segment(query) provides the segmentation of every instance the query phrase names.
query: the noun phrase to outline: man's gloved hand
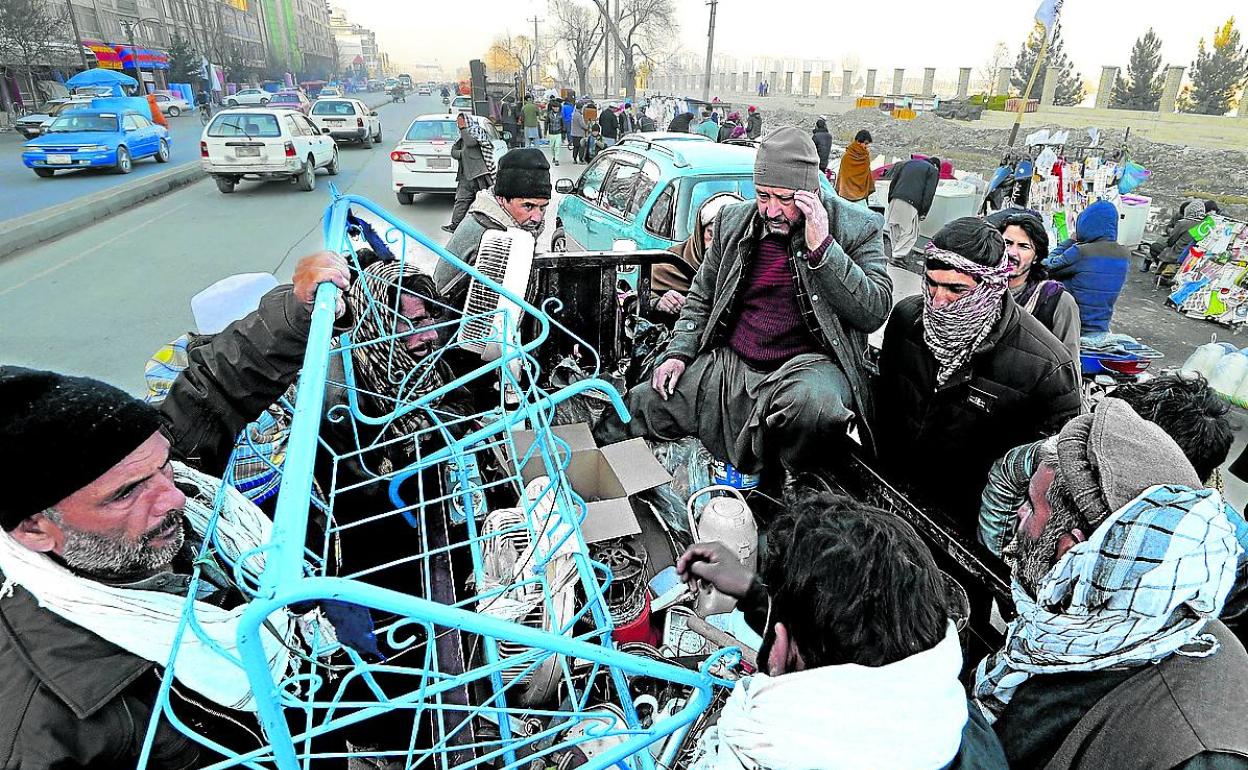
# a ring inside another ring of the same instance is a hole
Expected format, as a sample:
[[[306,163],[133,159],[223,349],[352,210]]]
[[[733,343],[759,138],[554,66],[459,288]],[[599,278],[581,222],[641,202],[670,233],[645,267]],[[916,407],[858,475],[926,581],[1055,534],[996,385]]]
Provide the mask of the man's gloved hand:
[[[329,251],[320,251],[300,259],[296,266],[292,280],[295,297],[310,309],[315,300],[316,290],[321,283],[332,282],[344,292],[348,290],[350,285],[350,270],[345,260],[339,255]],[[335,317],[341,317],[345,310],[345,301],[340,293],[336,306]]]
[[[745,567],[736,556],[721,541],[692,544],[676,561],[676,569],[682,581],[688,583],[696,579],[704,580],[722,593],[738,600],[744,598],[750,588],[755,574]]]

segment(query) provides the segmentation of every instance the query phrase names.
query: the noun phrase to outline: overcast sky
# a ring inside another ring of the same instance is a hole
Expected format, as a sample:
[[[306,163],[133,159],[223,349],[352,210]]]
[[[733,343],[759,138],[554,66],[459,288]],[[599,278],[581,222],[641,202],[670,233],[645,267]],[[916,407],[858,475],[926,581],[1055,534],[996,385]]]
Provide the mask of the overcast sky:
[[[719,0],[717,19],[716,52],[742,57],[786,57],[839,62],[844,55],[857,55],[863,68],[878,68],[883,79],[897,66],[915,70],[907,75],[918,77],[923,66],[939,67],[942,80],[960,66],[982,67],[997,40],[1007,43],[1013,55],[1028,31],[1039,0],[872,0],[868,3],[800,0]],[[503,31],[532,34],[528,17],[549,17],[546,0],[333,0],[348,11],[351,20],[376,30],[382,48],[401,64],[437,61],[450,72],[483,54],[492,36]],[[1066,50],[1090,88],[1096,86],[1102,64],[1126,65],[1132,42],[1152,25],[1163,39],[1163,64],[1191,65],[1200,37],[1211,40],[1213,29],[1238,10],[1240,27],[1248,26],[1244,0],[1205,0],[1188,4],[1150,0],[1066,0],[1062,13]],[[691,51],[705,51],[708,9],[703,0],[675,0],[680,13],[679,43]]]

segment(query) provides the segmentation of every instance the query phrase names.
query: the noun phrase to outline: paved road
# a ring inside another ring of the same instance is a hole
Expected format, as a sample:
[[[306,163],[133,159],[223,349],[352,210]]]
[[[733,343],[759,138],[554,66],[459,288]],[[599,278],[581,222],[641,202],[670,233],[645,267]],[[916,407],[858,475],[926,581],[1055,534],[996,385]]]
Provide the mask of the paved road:
[[[130,175],[119,175],[107,170],[60,171],[51,179],[39,178],[21,163],[22,137],[14,132],[0,134],[0,221],[16,218],[53,206],[80,198],[87,199],[108,194],[110,187],[181,164],[198,160],[198,145],[203,126],[194,112],[168,119],[172,141],[170,164],[158,164],[152,159],[137,160]],[[365,103],[377,103],[386,98],[381,94],[363,94]]]
[[[287,281],[299,257],[321,246],[320,220],[328,201],[328,182],[333,181],[343,191],[367,196],[397,212],[399,207],[391,191],[389,150],[416,114],[444,109],[439,99],[410,99],[406,104],[385,105],[379,109],[387,141],[373,150],[351,145],[341,146],[341,173],[335,178],[318,171],[316,192],[305,193],[286,183],[244,182],[233,195],[222,195],[208,178],[44,246],[0,261],[0,360],[94,375],[136,392],[141,388],[143,363],[156,348],[191,328],[190,297],[220,278],[240,272],[265,271]],[[413,205],[402,207],[401,217],[444,243],[448,236],[438,228],[449,219],[450,197],[418,196]]]

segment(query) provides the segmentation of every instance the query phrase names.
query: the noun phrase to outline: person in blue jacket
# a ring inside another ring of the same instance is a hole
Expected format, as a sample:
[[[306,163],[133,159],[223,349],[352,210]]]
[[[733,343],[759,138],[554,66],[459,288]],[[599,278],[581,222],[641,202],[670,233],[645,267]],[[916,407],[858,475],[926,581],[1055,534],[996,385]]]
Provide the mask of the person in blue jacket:
[[[1052,278],[1060,280],[1073,296],[1079,308],[1082,337],[1108,332],[1115,304],[1124,285],[1129,267],[1130,252],[1117,242],[1119,216],[1116,207],[1108,200],[1097,200],[1080,214],[1076,223],[1076,237],[1058,247],[1043,263]]]

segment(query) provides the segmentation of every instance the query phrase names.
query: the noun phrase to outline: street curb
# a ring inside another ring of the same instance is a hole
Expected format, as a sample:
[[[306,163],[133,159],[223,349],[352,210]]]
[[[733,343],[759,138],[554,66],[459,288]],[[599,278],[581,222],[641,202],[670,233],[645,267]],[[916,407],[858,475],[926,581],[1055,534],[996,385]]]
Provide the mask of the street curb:
[[[169,193],[208,177],[197,158],[166,170],[108,189],[106,198],[87,201],[77,199],[12,220],[0,223],[0,259],[4,259],[26,249],[51,241],[142,203]],[[364,103],[372,110],[394,101],[388,98],[376,104]]]
[[[170,169],[109,189],[106,197],[89,201],[74,200],[15,219],[0,224],[0,260],[25,249],[48,242],[142,203],[206,178],[198,160],[177,165]]]

